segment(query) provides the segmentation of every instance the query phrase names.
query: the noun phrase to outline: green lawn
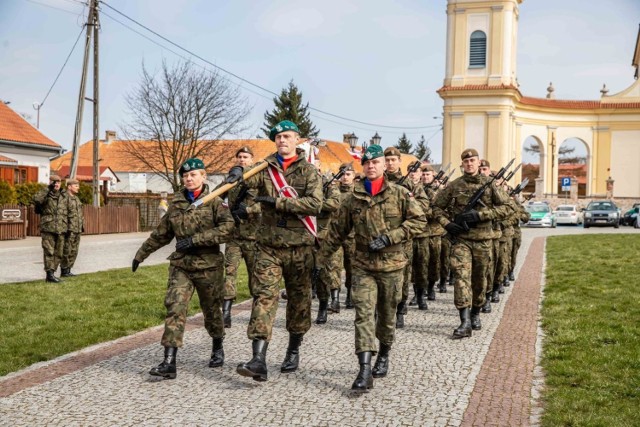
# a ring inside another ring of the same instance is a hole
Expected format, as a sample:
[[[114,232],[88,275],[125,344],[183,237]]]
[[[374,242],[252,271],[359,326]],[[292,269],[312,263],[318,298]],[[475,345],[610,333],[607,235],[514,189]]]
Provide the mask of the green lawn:
[[[62,284],[53,284],[40,281],[0,285],[0,376],[26,367],[36,362],[45,361],[99,343],[125,336],[163,323],[165,314],[164,302],[168,273],[168,263],[154,266],[141,266],[135,274],[128,268],[81,275],[73,278],[66,278]],[[238,302],[248,298],[246,266],[242,262],[238,274]],[[195,291],[190,306],[190,315],[200,312],[197,294]]]
[[[551,237],[547,240],[547,261],[545,295],[542,312],[545,337],[542,363],[546,376],[545,381],[543,426],[640,426],[640,235],[585,235],[581,236]]]

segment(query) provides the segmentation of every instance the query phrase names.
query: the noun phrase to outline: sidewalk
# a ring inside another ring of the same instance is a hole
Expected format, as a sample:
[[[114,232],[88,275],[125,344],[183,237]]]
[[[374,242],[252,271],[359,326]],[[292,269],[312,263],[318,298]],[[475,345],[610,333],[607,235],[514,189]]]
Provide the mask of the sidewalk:
[[[460,320],[453,306],[453,292],[438,294],[425,313],[410,307],[405,329],[399,331],[390,358],[390,373],[387,378],[375,380],[375,388],[366,395],[354,395],[349,390],[358,370],[357,359],[353,352],[353,309],[332,315],[326,325],[313,325],[302,345],[299,372],[281,375],[278,368],[286,349],[287,335],[284,325],[285,303],[280,303],[268,355],[269,381],[258,383],[235,374],[235,366],[251,357],[250,343],[246,337],[249,303],[234,307],[233,327],[226,330],[225,347],[226,359],[224,368],[210,369],[207,365],[211,341],[202,326],[202,316],[192,317],[185,339],[185,347],[178,352],[178,378],[172,381],[155,381],[146,373],[162,359],[162,347],[158,344],[163,328],[157,327],[132,336],[98,346],[0,378],[0,412],[7,425],[165,425],[168,419],[177,425],[424,425],[448,426],[469,425],[528,425],[532,368],[535,363],[535,344],[539,298],[539,283],[544,247],[542,237],[532,245],[534,234],[525,233],[516,271],[517,280],[494,306],[493,313],[482,316],[483,328],[468,339],[454,341],[449,336]],[[502,417],[486,418],[479,409],[486,404],[498,409]],[[522,322],[507,320],[517,311]]]

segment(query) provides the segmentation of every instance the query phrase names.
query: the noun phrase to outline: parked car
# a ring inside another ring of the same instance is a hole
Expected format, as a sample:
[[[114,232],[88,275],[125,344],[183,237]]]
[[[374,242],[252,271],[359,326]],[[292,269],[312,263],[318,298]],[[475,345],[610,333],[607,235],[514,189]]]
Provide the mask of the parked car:
[[[634,226],[636,222],[639,215],[640,209],[640,203],[635,203],[630,210],[627,211],[624,215],[621,220],[621,225],[623,225]]]
[[[620,212],[617,206],[613,201],[607,200],[602,200],[600,201],[593,201],[589,203],[584,211],[584,228],[588,228],[591,226],[612,226],[615,228],[619,228],[620,220]]]
[[[557,224],[556,216],[554,214],[551,210],[550,206],[545,202],[531,202],[524,207],[530,214],[530,220],[524,226],[536,227],[534,226],[555,228]]]
[[[583,214],[576,205],[559,205],[553,212],[556,217],[557,224],[567,224],[578,225],[583,223]]]

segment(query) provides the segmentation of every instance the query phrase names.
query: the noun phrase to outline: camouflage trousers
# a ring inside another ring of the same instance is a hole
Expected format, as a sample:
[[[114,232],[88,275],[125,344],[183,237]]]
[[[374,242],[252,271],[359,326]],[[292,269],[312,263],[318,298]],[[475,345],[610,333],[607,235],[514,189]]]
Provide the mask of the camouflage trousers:
[[[255,293],[251,316],[247,331],[248,339],[261,339],[270,341],[272,336],[272,329],[278,307],[279,291],[279,282],[283,277],[287,296],[286,319],[286,330],[292,334],[304,334],[311,328],[311,276],[314,260],[312,246],[301,246],[286,248],[275,248],[257,244],[256,249],[256,260],[254,268],[254,289]]]
[[[244,259],[247,269],[248,285],[251,295],[254,296],[253,286],[252,281],[255,258],[255,252],[256,242],[253,240],[239,239],[233,239],[226,244],[225,255],[225,265],[224,300],[235,300],[237,292],[237,275],[239,266],[242,259]]]
[[[496,276],[495,278],[498,283],[502,282],[508,275],[511,263],[512,238],[508,237],[505,241],[500,241],[500,246],[497,264]]]
[[[496,275],[500,248],[500,243],[499,239],[492,239],[491,264],[487,271],[487,287],[486,292],[489,292],[493,290],[494,285],[497,281]]]
[[[406,265],[403,270],[402,293],[401,300],[404,301],[408,300],[410,284],[412,280],[413,249],[413,239],[408,241],[403,242],[404,251],[408,261]]]
[[[354,255],[355,247],[355,239],[349,238],[342,242],[343,266],[345,273],[345,288],[351,288],[352,278],[352,270],[351,261]]]
[[[342,248],[340,248],[331,255],[324,265],[320,265],[317,261],[316,257],[316,267],[321,268],[320,276],[317,284],[316,285],[316,291],[319,301],[328,301],[329,299],[331,290],[340,289],[341,285],[341,266],[343,257]]]
[[[513,236],[512,241],[512,246],[510,264],[510,269],[509,271],[513,272],[515,269],[517,258],[517,254],[521,245],[522,241],[521,233],[517,233]]]
[[[430,256],[429,253],[429,237],[413,238],[413,258],[412,262],[413,282],[416,289],[427,289],[429,261]]]
[[[204,324],[207,331],[212,338],[221,338],[225,335],[222,316],[223,282],[222,255],[220,255],[219,267],[201,270],[189,271],[173,266],[169,267],[168,287],[164,303],[167,310],[164,332],[161,341],[163,347],[182,347],[189,304],[195,289],[198,295],[200,305],[204,318]]]
[[[429,248],[428,271],[428,281],[434,283],[440,280],[441,249],[441,236],[429,236],[428,240]]]
[[[64,253],[65,234],[60,234],[45,232],[41,232],[42,243],[41,241],[44,257],[44,270],[55,272],[60,264]]]
[[[377,352],[376,337],[381,344],[392,345],[395,337],[396,310],[402,295],[401,285],[405,268],[390,272],[371,272],[354,266],[353,271],[352,300],[355,307],[355,354],[367,351]]]
[[[66,268],[71,269],[74,265],[78,254],[81,235],[81,233],[75,233],[71,232],[65,239],[63,253],[63,255],[60,264],[60,268]]]
[[[485,298],[487,275],[487,270],[491,265],[492,239],[475,241],[458,238],[452,246],[450,261],[454,287],[454,303],[457,309],[474,306],[479,307],[483,306],[485,302]]]
[[[441,241],[440,264],[440,279],[442,283],[445,283],[448,279],[450,275],[450,267],[451,247],[451,243],[448,237],[441,236]]]

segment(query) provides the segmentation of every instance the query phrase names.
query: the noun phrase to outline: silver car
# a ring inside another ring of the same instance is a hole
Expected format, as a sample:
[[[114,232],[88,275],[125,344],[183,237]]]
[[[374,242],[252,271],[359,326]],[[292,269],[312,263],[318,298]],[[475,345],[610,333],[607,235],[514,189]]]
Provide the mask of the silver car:
[[[577,205],[567,204],[565,205],[559,205],[554,211],[556,218],[557,224],[562,224],[579,225],[583,223],[583,216]]]

